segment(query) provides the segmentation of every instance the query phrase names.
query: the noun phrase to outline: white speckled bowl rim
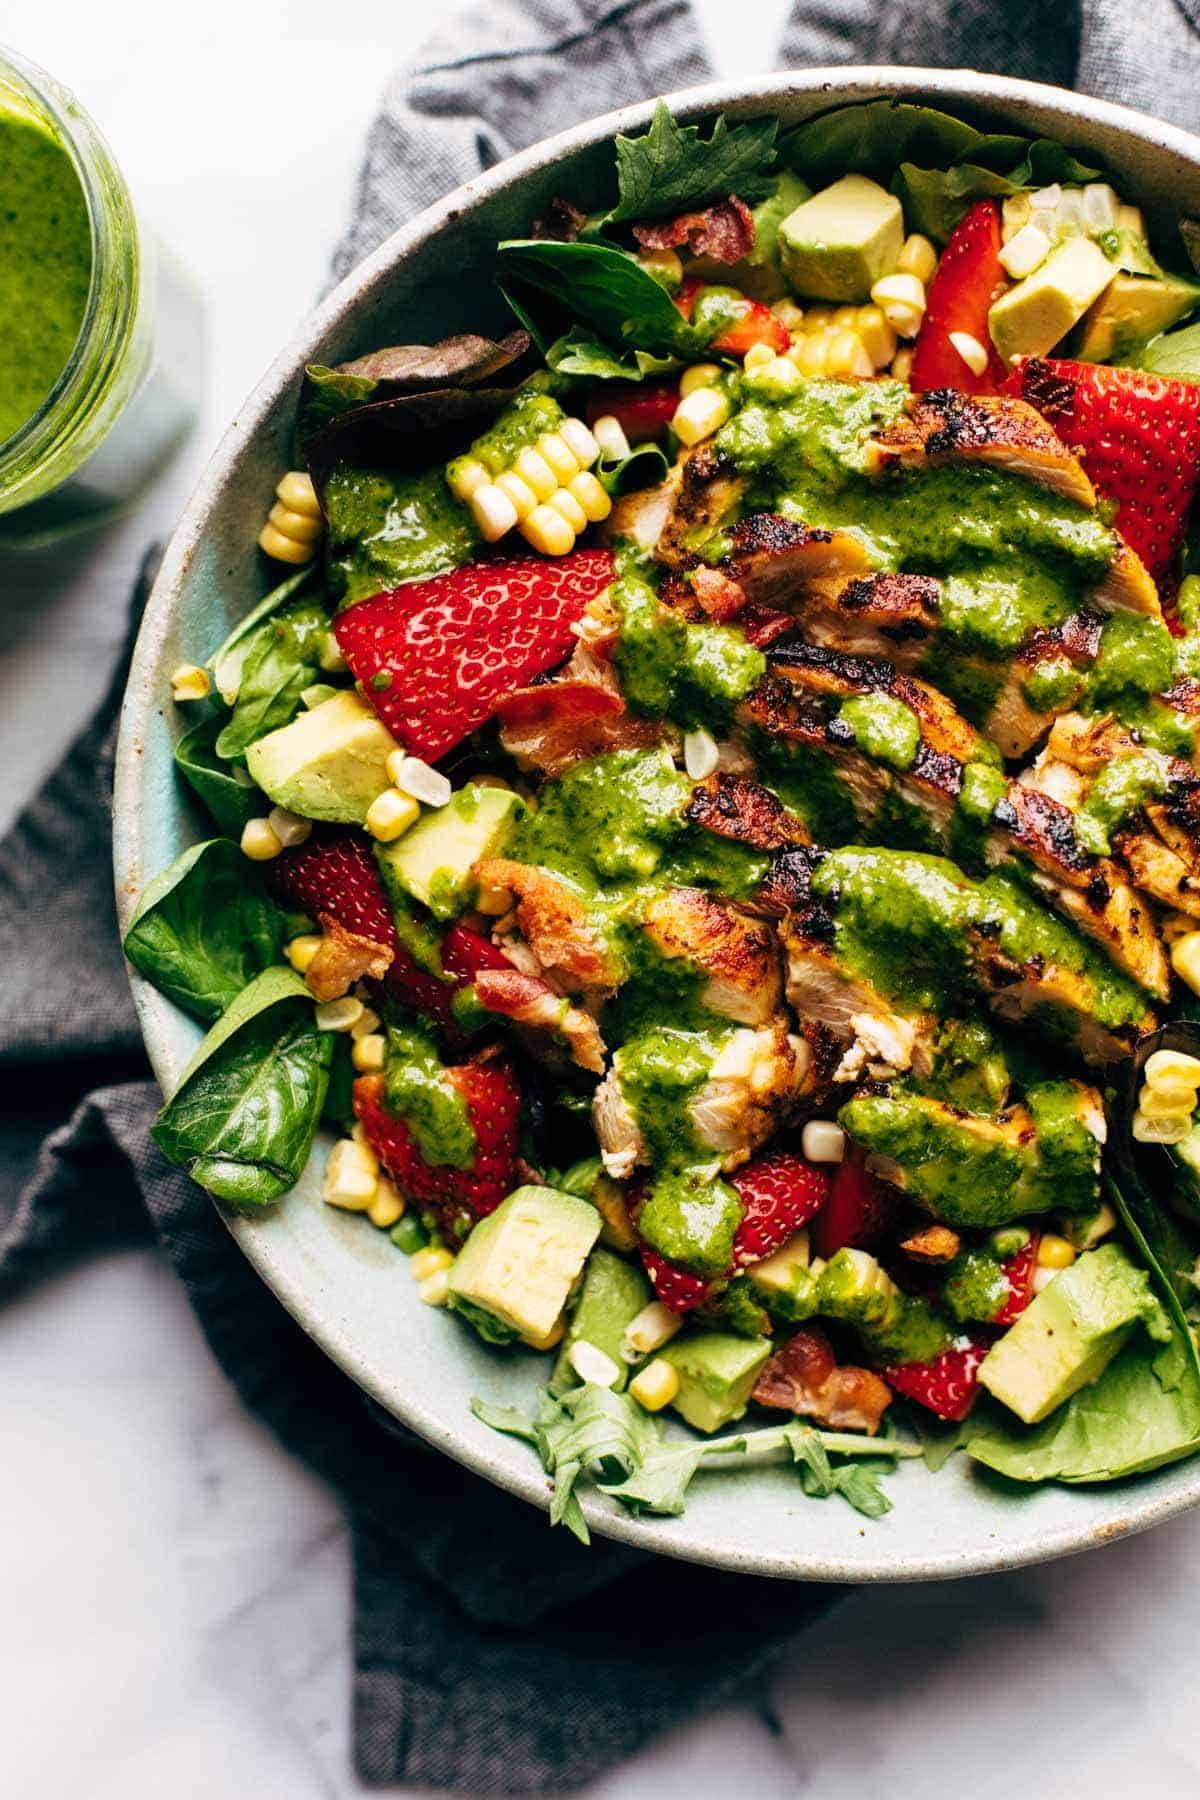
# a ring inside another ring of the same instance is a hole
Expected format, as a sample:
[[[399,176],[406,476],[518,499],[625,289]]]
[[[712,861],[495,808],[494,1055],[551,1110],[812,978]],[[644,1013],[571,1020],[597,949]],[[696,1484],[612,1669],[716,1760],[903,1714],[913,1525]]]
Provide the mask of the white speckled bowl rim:
[[[510,159],[451,194],[394,235],[332,292],[288,343],[232,423],[197,487],[166,552],[137,643],[121,721],[114,808],[115,877],[122,928],[143,888],[186,844],[211,831],[181,791],[169,755],[187,722],[170,702],[169,671],[179,660],[204,660],[267,584],[253,543],[268,495],[286,458],[297,379],[304,362],[338,360],[384,341],[419,341],[482,324],[490,303],[486,281],[463,280],[463,271],[483,266],[499,235],[515,234],[560,185],[554,167],[569,160],[572,181],[596,181],[606,139],[647,123],[652,101],[577,126]],[[1073,1553],[1168,1519],[1200,1501],[1200,1462],[1180,1465],[1112,1487],[1023,1489],[988,1476],[960,1456],[936,1476],[910,1462],[890,1480],[895,1509],[881,1522],[866,1521],[839,1503],[807,1501],[789,1470],[772,1468],[696,1480],[683,1518],[638,1520],[594,1496],[583,1502],[591,1528],[604,1536],[687,1560],[780,1578],[861,1581],[913,1580],[997,1571]],[[468,1411],[471,1394],[513,1404],[532,1397],[546,1359],[489,1351],[460,1323],[420,1304],[403,1260],[384,1235],[320,1203],[319,1175],[311,1166],[293,1194],[264,1218],[225,1216],[236,1241],[274,1293],[329,1356],[387,1411],[463,1466],[544,1509],[548,1487],[527,1447],[483,1428]],[[1184,211],[1200,215],[1200,139],[1134,111],[1048,87],[966,71],[833,67],[767,78],[750,86],[713,83],[668,98],[679,113],[778,111],[788,124],[843,102],[892,94],[924,98],[985,120],[1039,130],[1095,151],[1164,226]],[[171,1091],[196,1043],[199,1028],[136,976],[133,991],[150,1058],[164,1091]],[[381,1463],[381,1484],[396,1477]]]

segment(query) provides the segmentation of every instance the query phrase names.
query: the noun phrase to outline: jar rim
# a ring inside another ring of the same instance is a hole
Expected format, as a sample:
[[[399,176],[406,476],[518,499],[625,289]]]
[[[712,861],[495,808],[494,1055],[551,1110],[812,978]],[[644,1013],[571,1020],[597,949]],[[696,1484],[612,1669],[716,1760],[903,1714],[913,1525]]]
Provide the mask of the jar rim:
[[[136,312],[139,281],[139,243],[131,196],[107,141],[77,98],[43,68],[6,46],[0,45],[0,96],[7,87],[28,104],[55,133],[70,158],[83,193],[89,225],[92,257],[87,298],[78,333],[70,354],[54,384],[37,409],[6,439],[0,439],[0,492],[7,477],[15,473],[19,486],[25,471],[34,468],[72,416],[107,382],[129,333]]]

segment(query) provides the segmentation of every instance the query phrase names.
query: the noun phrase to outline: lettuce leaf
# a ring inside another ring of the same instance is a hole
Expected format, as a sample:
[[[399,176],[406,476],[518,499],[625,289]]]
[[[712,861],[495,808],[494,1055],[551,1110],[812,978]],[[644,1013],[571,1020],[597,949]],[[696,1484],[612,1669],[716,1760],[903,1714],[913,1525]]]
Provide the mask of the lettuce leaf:
[[[594,242],[519,239],[502,242],[498,249],[498,274],[503,291],[525,308],[530,290],[550,302],[562,323],[579,322],[614,348],[630,346],[660,356],[691,356],[701,348],[698,337],[659,282],[628,253],[612,245]]]
[[[619,199],[613,207],[590,218],[583,231],[590,236],[621,223],[671,217],[735,195],[749,203],[765,198],[773,186],[770,171],[776,160],[777,119],[765,118],[730,125],[722,114],[705,138],[699,126],[679,126],[664,101],[659,101],[649,129],[637,137],[616,136],[615,145]]]

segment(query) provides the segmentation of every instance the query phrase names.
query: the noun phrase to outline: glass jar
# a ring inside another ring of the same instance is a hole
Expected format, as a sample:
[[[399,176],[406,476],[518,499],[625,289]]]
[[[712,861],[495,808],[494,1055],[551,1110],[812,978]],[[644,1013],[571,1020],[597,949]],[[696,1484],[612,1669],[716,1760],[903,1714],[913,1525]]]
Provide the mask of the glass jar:
[[[7,50],[0,54],[0,107],[33,115],[67,151],[82,189],[91,237],[91,269],[81,327],[66,364],[38,409],[0,444],[0,548],[34,548],[114,515],[138,494],[193,423],[203,366],[201,305],[198,291],[173,258],[138,224],[129,191],[105,141],[79,103],[44,72]]]

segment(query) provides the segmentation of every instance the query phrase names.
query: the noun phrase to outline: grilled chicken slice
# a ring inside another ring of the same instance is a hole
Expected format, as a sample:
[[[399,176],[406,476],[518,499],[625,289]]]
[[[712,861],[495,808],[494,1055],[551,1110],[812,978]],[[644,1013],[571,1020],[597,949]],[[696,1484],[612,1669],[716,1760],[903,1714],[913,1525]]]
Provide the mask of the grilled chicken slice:
[[[912,470],[947,462],[987,466],[1030,481],[1091,511],[1097,503],[1094,487],[1075,456],[1031,404],[1011,396],[975,397],[948,388],[917,395],[905,413],[873,441],[869,469],[877,475],[896,467]]]
[[[785,807],[769,789],[743,775],[720,769],[694,787],[685,816],[688,821],[715,835],[767,853],[810,843],[811,837],[802,821]]]
[[[719,566],[722,573],[739,586],[748,604],[795,612],[823,599],[832,600],[847,584],[871,573],[871,562],[859,537],[847,531],[810,527],[771,513],[754,512],[735,524],[730,533],[732,549]]]
[[[782,975],[779,944],[774,932],[762,920],[751,918],[731,903],[697,888],[671,888],[654,896],[645,909],[641,930],[662,957],[684,960],[707,978],[697,997],[706,1009],[742,1025],[762,1026],[778,1011],[782,1001]]]
[[[597,933],[581,896],[562,878],[542,868],[501,858],[484,858],[475,867],[482,886],[510,891],[514,898],[516,925],[537,962],[538,968],[560,990],[601,998],[614,990],[620,978],[620,967]]]
[[[666,484],[670,490],[665,521],[653,546],[658,559],[669,567],[689,567],[696,562],[696,551],[708,536],[732,524],[739,510],[746,484],[710,442],[702,443],[685,456]]]
[[[1053,1024],[1054,1036],[1071,1041],[1084,1061],[1098,1067],[1122,1059],[1134,1049],[1139,1038],[1155,1028],[1157,1021],[1149,1007],[1131,1019],[1108,1023],[1097,1016],[1098,991],[1087,975],[1035,953],[1023,959],[1004,949],[991,930],[978,924],[969,927],[975,976],[996,1016],[1011,1023]]]
[[[875,573],[852,581],[830,598],[824,591],[805,596],[802,614],[803,633],[812,644],[857,655],[882,658],[905,668],[914,666],[939,628],[941,595],[940,583],[930,576],[904,573]]]
[[[1161,617],[1161,605],[1156,584],[1138,555],[1120,539],[1115,558],[1104,578],[1090,593],[1091,602],[1106,610],[1125,611],[1146,616]]]
[[[607,519],[599,529],[598,535],[606,542],[615,542],[619,539],[629,540],[642,550],[651,551],[657,546],[674,509],[682,479],[682,463],[678,463],[658,486],[629,493],[617,499]]]
[[[874,1436],[893,1395],[882,1378],[873,1371],[852,1365],[838,1365],[826,1334],[816,1326],[805,1326],[795,1333],[764,1363],[751,1397],[759,1405],[791,1412],[829,1429],[862,1431]]]
[[[514,969],[480,970],[473,981],[477,999],[486,1010],[507,1018],[532,1055],[554,1067],[568,1061],[600,1075],[605,1069],[605,1047],[594,1016],[554,991],[545,980]]]

